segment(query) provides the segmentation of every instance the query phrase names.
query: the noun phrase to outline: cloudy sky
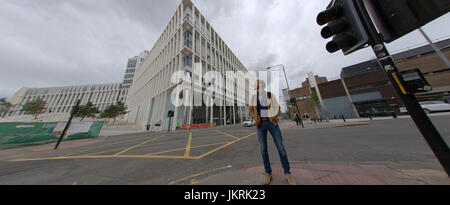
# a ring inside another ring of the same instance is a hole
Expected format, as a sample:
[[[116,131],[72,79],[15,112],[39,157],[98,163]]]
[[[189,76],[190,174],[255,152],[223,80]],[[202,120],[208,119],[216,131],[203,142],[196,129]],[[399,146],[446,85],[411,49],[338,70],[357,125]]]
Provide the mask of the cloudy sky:
[[[11,97],[20,87],[46,87],[118,82],[122,81],[128,58],[139,54],[142,50],[151,49],[170,19],[180,1],[175,0],[6,0],[0,0],[0,97]],[[320,37],[320,27],[315,24],[316,15],[327,6],[330,0],[192,0],[226,43],[249,70],[256,70],[281,63],[285,65],[291,87],[299,87],[309,71],[331,78],[337,78],[342,67],[373,58],[372,50],[366,49],[345,57],[341,53],[329,54],[325,50],[326,41]],[[432,40],[450,38],[450,16],[448,14],[424,26],[425,30]],[[425,41],[418,31],[414,32],[388,45],[392,54],[412,46],[423,45]]]

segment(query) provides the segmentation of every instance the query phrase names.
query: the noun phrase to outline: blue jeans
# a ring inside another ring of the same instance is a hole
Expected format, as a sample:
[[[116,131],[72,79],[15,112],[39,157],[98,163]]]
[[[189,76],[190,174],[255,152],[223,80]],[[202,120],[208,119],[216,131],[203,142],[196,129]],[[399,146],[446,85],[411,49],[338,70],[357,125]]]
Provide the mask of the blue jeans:
[[[261,120],[261,123],[257,131],[260,144],[261,152],[264,164],[265,172],[269,174],[273,174],[272,173],[267,146],[267,132],[270,131],[279,154],[280,160],[285,174],[290,174],[290,167],[286,151],[283,145],[281,131],[278,125],[274,126],[270,121],[266,120]]]

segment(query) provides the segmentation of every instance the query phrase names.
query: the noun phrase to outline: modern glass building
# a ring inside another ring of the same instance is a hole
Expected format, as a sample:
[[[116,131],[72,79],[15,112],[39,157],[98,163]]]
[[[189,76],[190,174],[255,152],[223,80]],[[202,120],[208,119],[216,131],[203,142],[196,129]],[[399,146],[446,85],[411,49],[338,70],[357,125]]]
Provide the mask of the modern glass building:
[[[212,70],[225,76],[225,72],[247,73],[248,71],[217,33],[210,24],[190,0],[183,0],[177,8],[175,13],[145,60],[135,74],[134,81],[129,90],[126,103],[130,111],[127,117],[128,123],[136,123],[144,129],[147,124],[151,125],[151,130],[167,130],[169,125],[168,111],[172,109],[175,113],[171,125],[172,130],[181,125],[208,123],[214,123],[221,125],[240,123],[249,118],[248,103],[238,101],[238,99],[247,99],[249,86],[248,82],[243,85],[225,77],[224,84],[228,85],[220,99],[227,102],[231,101],[231,103],[221,105],[207,106],[203,103],[199,106],[174,106],[172,102],[172,94],[178,85],[172,82],[173,74],[181,71],[194,78],[198,77],[193,68],[198,65],[203,76]],[[203,92],[212,84],[200,78],[201,86],[191,86],[201,94],[194,94],[194,100],[204,97]],[[179,96],[181,100],[186,96]],[[156,127],[155,124],[162,124]]]

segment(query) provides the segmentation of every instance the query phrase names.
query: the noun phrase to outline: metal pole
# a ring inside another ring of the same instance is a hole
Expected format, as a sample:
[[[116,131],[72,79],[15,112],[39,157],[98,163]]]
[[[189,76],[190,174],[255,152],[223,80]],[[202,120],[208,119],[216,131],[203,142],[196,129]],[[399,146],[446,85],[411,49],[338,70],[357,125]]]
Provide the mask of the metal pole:
[[[450,63],[446,57],[440,50],[432,41],[424,31],[422,28],[417,29],[420,31],[420,32],[428,42],[433,49],[438,55],[446,65],[448,69],[449,67],[450,69]]]
[[[285,70],[285,68],[283,64],[279,64],[281,65],[272,66],[267,68],[268,69],[270,69],[277,66],[282,66],[282,67],[286,81],[288,91],[287,89],[288,93],[290,89],[287,76]],[[298,116],[300,113],[300,108],[299,110],[298,106],[296,102],[295,104],[297,111]],[[304,125],[302,120],[300,116],[300,120],[303,128],[304,128]]]
[[[72,120],[74,115],[77,113],[79,106],[81,102],[81,99],[79,99],[76,104],[72,109],[71,114],[67,123],[64,129],[61,134],[59,139],[56,144],[54,148],[54,150],[56,150],[61,142],[66,132],[70,126]]]
[[[191,77],[191,90],[192,88],[191,96],[192,100],[191,103],[192,101],[191,107],[189,121],[189,132],[191,132],[193,113],[194,111],[194,84],[192,79]],[[192,72],[192,78],[194,75]]]
[[[285,68],[283,64],[281,64],[281,65],[283,69],[284,75],[286,80],[288,91],[288,93],[290,89],[287,76],[285,70]],[[297,110],[297,114],[300,115],[300,109],[299,109],[297,104],[295,101],[295,105]],[[301,115],[299,118],[302,125],[302,128],[304,128],[304,126],[303,122],[301,118]]]
[[[416,99],[414,94],[408,93],[403,86],[404,82],[399,73],[399,71],[393,59],[390,55],[384,44],[384,41],[378,33],[362,1],[362,0],[355,1],[355,2],[366,28],[368,34],[370,38],[370,42],[369,43],[378,59],[379,63],[389,78],[394,88],[402,100],[416,125],[436,157],[450,178],[450,150],[446,143],[441,136]]]
[[[168,128],[168,132],[170,132],[171,125],[172,117],[169,117],[169,123]]]
[[[297,115],[299,116],[300,122],[302,126],[302,128],[305,128],[303,122],[303,121],[300,115],[300,111],[296,102],[295,100],[295,104],[297,109]]]
[[[284,75],[286,80],[288,91],[290,90],[290,89],[287,76],[285,70],[285,68],[283,64],[281,64],[281,65],[283,69]]]

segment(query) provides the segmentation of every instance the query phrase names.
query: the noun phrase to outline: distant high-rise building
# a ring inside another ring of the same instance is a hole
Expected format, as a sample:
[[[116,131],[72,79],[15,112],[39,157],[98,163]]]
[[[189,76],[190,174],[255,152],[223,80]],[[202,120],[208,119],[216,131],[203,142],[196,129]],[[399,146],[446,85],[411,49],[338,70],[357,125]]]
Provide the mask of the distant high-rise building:
[[[127,88],[131,87],[132,83],[133,83],[134,75],[136,71],[139,67],[144,61],[147,56],[148,56],[149,52],[149,51],[144,50],[146,51],[141,52],[139,56],[135,56],[131,58],[128,59],[127,67],[125,72],[124,79],[122,84],[123,88]]]

